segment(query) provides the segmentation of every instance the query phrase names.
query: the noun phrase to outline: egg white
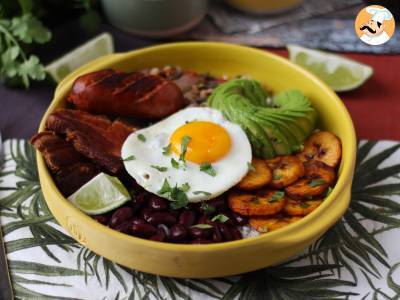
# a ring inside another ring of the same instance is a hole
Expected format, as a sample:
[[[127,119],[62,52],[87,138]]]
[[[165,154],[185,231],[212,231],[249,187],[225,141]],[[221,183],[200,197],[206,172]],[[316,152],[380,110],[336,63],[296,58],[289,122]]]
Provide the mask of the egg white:
[[[121,152],[121,157],[125,159],[133,155],[136,159],[124,161],[125,169],[143,188],[152,193],[158,194],[166,178],[171,186],[181,186],[188,183],[191,189],[186,193],[190,202],[197,202],[214,198],[238,183],[248,173],[248,164],[252,158],[251,145],[244,131],[239,125],[232,123],[224,118],[220,111],[210,108],[195,107],[182,110],[151,126],[132,133],[124,142]],[[171,157],[179,162],[179,157],[172,152],[168,155],[163,155],[163,148],[169,144],[171,136],[177,128],[190,121],[208,121],[218,124],[228,132],[231,140],[231,147],[226,156],[211,164],[218,174],[214,177],[200,170],[200,165],[187,161],[185,168],[176,169],[171,166]],[[161,172],[152,167],[152,165],[169,168],[166,172]],[[141,133],[147,140],[141,141],[138,137]],[[210,194],[195,194],[196,191],[203,191]]]

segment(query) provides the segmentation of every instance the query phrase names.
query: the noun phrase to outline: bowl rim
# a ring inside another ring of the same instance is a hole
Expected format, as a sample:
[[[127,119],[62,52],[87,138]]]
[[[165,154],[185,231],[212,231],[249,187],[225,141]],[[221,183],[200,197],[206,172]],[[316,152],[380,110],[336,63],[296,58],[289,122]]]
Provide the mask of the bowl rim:
[[[342,154],[346,162],[341,164],[340,171],[341,173],[332,191],[315,212],[304,217],[300,220],[285,227],[267,234],[228,242],[194,245],[152,241],[122,233],[101,224],[88,215],[78,209],[63,196],[57,187],[40,152],[36,150],[38,170],[41,182],[45,180],[60,201],[74,210],[78,216],[95,230],[100,231],[106,235],[114,235],[125,242],[130,243],[138,243],[158,250],[174,252],[203,253],[246,247],[253,245],[263,244],[280,236],[287,237],[279,239],[283,241],[289,240],[293,243],[316,237],[321,227],[330,228],[347,208],[347,204],[328,219],[323,220],[324,224],[306,231],[296,230],[308,223],[312,223],[320,215],[316,212],[327,208],[341,193],[345,192],[352,180],[356,155],[356,137],[354,127],[350,116],[344,104],[332,89],[313,74],[283,57],[265,50],[240,45],[217,42],[175,42],[147,47],[136,50],[108,55],[82,66],[67,76],[57,87],[51,102],[41,121],[38,132],[45,131],[45,123],[50,113],[57,109],[70,88],[74,79],[84,72],[103,69],[107,66],[112,66],[119,62],[150,52],[168,49],[199,47],[214,48],[223,48],[227,51],[234,49],[256,54],[286,65],[290,67],[317,85],[335,101],[331,104],[341,113],[341,122],[345,122],[350,138]],[[285,235],[291,231],[296,232],[296,235]]]

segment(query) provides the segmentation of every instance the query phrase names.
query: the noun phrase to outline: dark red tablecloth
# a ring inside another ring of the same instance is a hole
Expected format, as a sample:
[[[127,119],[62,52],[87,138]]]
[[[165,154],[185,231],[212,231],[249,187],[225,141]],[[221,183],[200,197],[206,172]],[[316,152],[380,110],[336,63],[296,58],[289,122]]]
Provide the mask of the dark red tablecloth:
[[[376,140],[385,139],[400,140],[400,55],[383,55],[361,54],[343,54],[350,58],[369,65],[374,68],[374,74],[362,87],[350,92],[339,93],[340,98],[343,100],[351,115],[355,126],[357,135],[359,139],[371,139]],[[288,52],[281,50],[273,50],[271,51],[286,57]]]

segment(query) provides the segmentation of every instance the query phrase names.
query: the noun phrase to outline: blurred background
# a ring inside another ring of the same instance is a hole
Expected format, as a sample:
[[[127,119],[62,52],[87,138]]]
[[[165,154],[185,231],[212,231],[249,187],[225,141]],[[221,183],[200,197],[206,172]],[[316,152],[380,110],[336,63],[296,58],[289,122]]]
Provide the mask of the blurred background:
[[[286,44],[296,44],[311,48],[332,51],[373,67],[375,73],[361,88],[339,94],[349,109],[355,123],[359,138],[380,139],[400,139],[400,126],[394,116],[400,114],[400,104],[398,98],[400,82],[395,70],[400,68],[400,32],[398,28],[390,41],[380,46],[371,46],[360,41],[354,30],[354,21],[360,9],[370,4],[379,4],[389,9],[400,23],[400,1],[383,1],[341,0],[323,1],[309,0],[121,0],[1,0],[0,5],[0,130],[5,138],[12,137],[28,138],[36,130],[39,121],[51,100],[56,82],[68,73],[71,69],[61,67],[60,59],[70,61],[70,65],[77,66],[94,57],[114,51],[127,51],[150,45],[182,40],[208,40],[242,44],[266,49],[287,57]],[[103,32],[111,33],[111,45],[106,44],[106,49],[99,49],[105,45],[78,58],[67,54],[77,47]]]

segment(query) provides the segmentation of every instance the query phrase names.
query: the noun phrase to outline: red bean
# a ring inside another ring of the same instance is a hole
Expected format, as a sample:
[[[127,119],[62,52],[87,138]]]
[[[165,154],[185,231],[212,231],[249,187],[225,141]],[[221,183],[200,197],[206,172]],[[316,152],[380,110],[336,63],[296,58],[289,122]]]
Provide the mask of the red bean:
[[[164,199],[154,195],[152,195],[148,203],[148,207],[155,211],[162,211],[168,209],[168,205],[166,201]]]
[[[241,215],[235,212],[231,212],[232,220],[238,225],[244,225],[248,223],[248,221],[247,217]]]
[[[158,228],[156,234],[152,235],[149,239],[154,241],[158,241],[161,242],[165,240],[166,239],[166,235],[163,229]]]
[[[170,239],[175,242],[184,240],[187,236],[188,235],[188,231],[184,225],[180,224],[176,224],[172,226],[170,230]]]
[[[114,230],[116,230],[123,233],[130,233],[131,231],[132,224],[132,220],[128,220],[121,223],[116,226],[115,226]]]
[[[196,227],[192,227],[191,229],[190,227],[190,233],[193,238],[198,238],[207,239],[210,235],[212,230],[211,229],[213,228],[205,229],[204,229]]]
[[[136,196],[135,196],[133,200],[133,204],[132,206],[134,211],[138,211],[144,206],[147,201],[147,196],[150,195],[146,192],[141,192]]]
[[[223,238],[218,226],[215,226],[214,229],[212,236],[212,238],[213,242],[218,243],[218,242],[222,242]]]
[[[212,242],[206,239],[196,239],[192,241],[189,243],[194,244],[208,244]]]
[[[209,217],[205,215],[204,215],[200,217],[198,221],[198,224],[207,224],[211,225],[212,223]]]
[[[132,224],[146,224],[146,221],[140,218],[136,217],[135,216],[132,220]]]
[[[110,216],[108,215],[102,214],[104,215],[97,215],[93,217],[96,221],[104,225],[105,225],[109,222],[110,218]]]
[[[111,217],[110,223],[110,227],[114,228],[116,226],[127,220],[132,218],[133,212],[131,207],[125,206],[126,207],[122,207],[116,210]]]
[[[168,212],[152,212],[154,213],[150,213],[145,220],[149,223],[153,225],[164,224],[169,226],[175,224],[177,221],[176,217],[172,214]]]
[[[154,235],[155,233],[156,235],[157,230],[155,227],[149,224],[133,224],[131,228],[133,234],[138,236],[145,237],[149,237]]]
[[[140,217],[144,219],[146,222],[152,213],[151,209],[147,207],[143,208],[140,212]]]
[[[237,227],[233,227],[232,229],[231,227],[231,231],[233,235],[234,240],[239,240],[243,238],[243,237],[240,231]]]
[[[229,228],[226,224],[222,223],[218,223],[219,230],[221,231],[222,236],[225,241],[229,241],[233,240],[233,235]]]
[[[181,224],[187,227],[189,227],[195,224],[196,218],[196,213],[192,210],[183,210],[180,215],[179,218],[179,224]]]
[[[206,202],[208,204],[214,206],[217,212],[221,212],[227,209],[228,207],[227,202],[225,198],[221,196],[214,199],[210,200]]]

